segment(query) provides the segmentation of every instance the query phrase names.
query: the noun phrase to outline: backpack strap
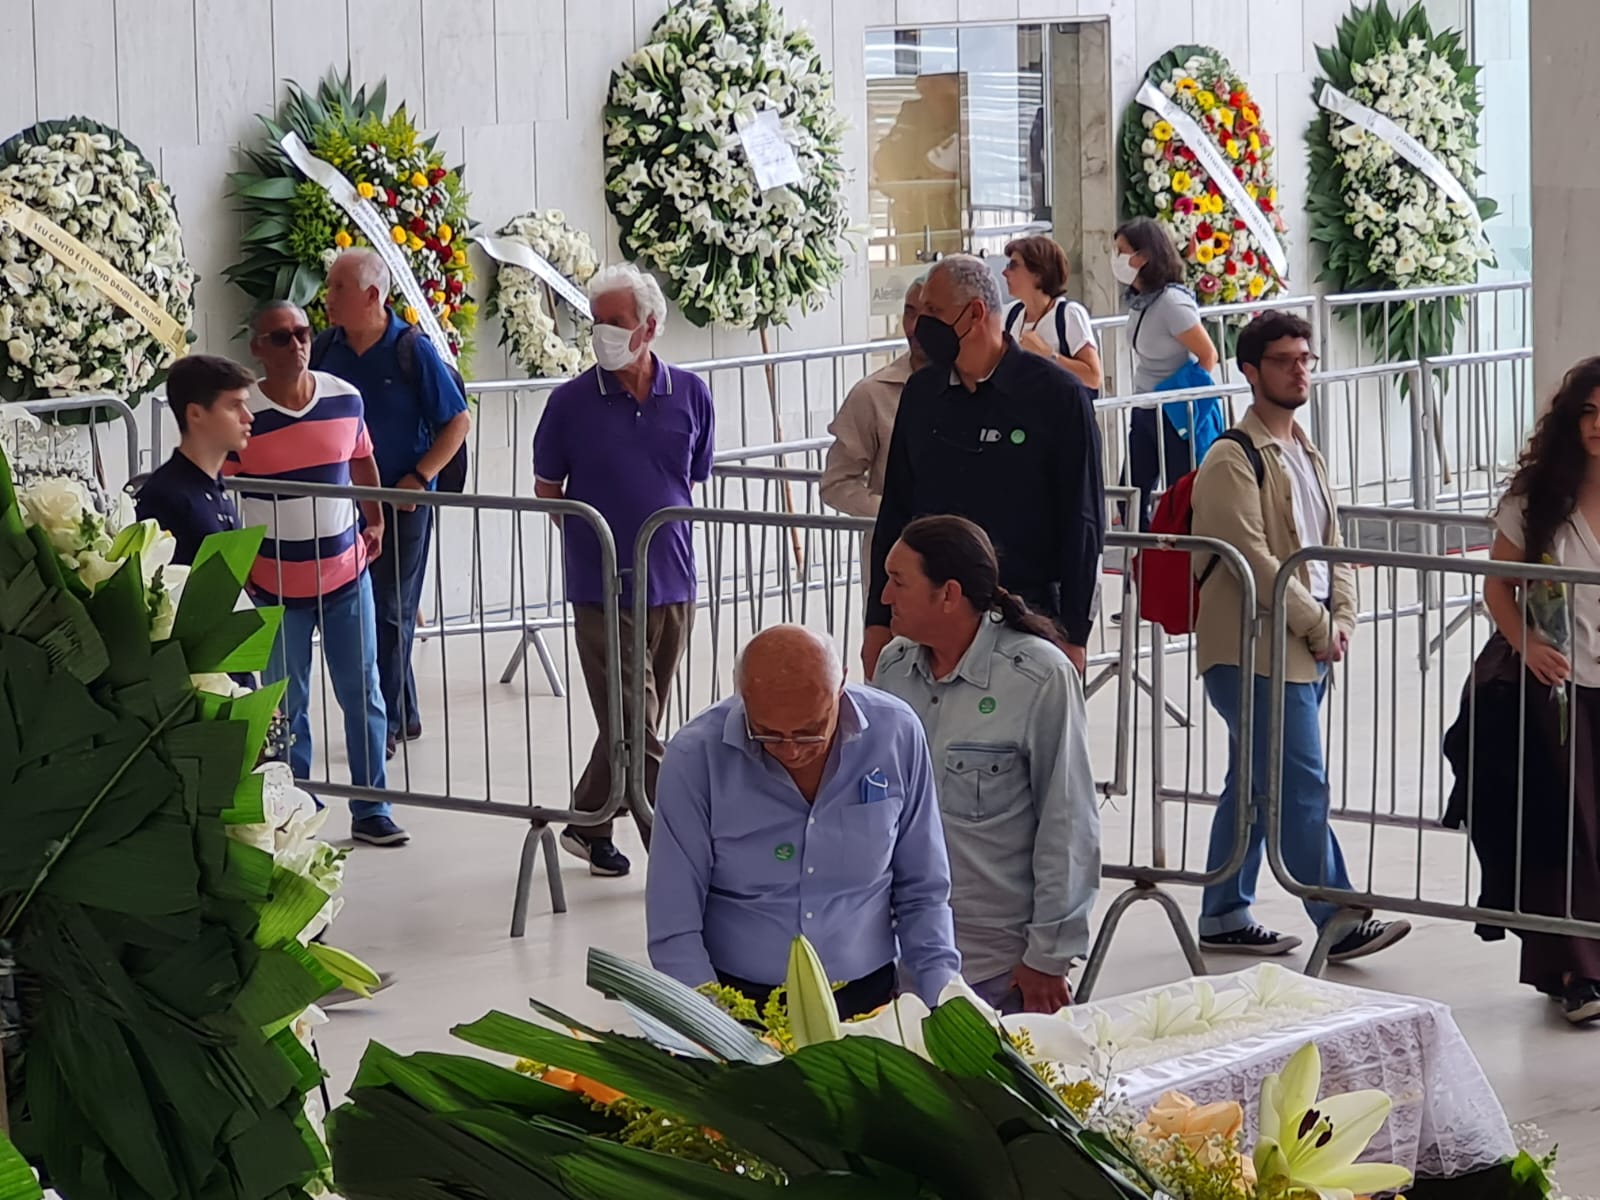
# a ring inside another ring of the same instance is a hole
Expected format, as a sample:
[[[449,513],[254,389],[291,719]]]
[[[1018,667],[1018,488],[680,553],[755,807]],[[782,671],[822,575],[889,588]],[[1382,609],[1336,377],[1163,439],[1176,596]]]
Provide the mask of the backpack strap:
[[[1063,356],[1071,358],[1073,353],[1067,344],[1066,321],[1066,311],[1068,302],[1064,298],[1057,301],[1055,308],[1055,319],[1058,349]]]
[[[311,345],[309,353],[308,368],[314,370],[320,369],[323,362],[336,334],[336,327],[331,325],[316,335]]]
[[[1018,323],[1025,311],[1025,305],[1019,301],[1012,306],[1007,312],[1004,325],[1004,330],[1007,334],[1011,334],[1013,329]]]
[[[1230,428],[1218,436],[1217,441],[1229,441],[1239,446],[1252,466],[1258,491],[1264,486],[1265,469],[1263,456],[1249,436],[1236,428]],[[1201,589],[1211,576],[1220,561],[1220,557],[1214,554],[1199,577],[1196,587]]]

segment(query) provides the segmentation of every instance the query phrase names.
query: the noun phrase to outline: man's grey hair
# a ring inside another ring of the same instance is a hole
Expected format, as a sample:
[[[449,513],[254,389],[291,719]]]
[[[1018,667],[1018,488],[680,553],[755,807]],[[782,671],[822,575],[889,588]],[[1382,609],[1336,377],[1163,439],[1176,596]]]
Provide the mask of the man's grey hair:
[[[304,315],[304,310],[298,305],[287,299],[274,299],[262,303],[253,310],[249,319],[248,328],[253,336],[259,334],[261,320],[266,316],[273,313],[284,311],[290,311]]]
[[[378,252],[368,247],[354,247],[342,251],[335,263],[347,261],[353,263],[357,283],[363,290],[374,286],[378,291],[380,303],[387,301],[392,293],[393,284],[392,275],[388,266]]]
[[[667,313],[667,303],[659,284],[653,276],[626,262],[603,267],[590,281],[587,290],[591,301],[612,292],[629,291],[633,296],[638,324],[642,326],[654,316],[656,336],[663,331]]]
[[[907,306],[912,303],[914,297],[918,297],[927,284],[927,273],[924,272],[911,281],[907,287],[904,296],[904,302]]]
[[[929,273],[942,275],[949,280],[956,298],[962,305],[977,299],[983,303],[991,320],[999,321],[1004,315],[998,284],[986,261],[973,255],[957,254],[940,259]]]

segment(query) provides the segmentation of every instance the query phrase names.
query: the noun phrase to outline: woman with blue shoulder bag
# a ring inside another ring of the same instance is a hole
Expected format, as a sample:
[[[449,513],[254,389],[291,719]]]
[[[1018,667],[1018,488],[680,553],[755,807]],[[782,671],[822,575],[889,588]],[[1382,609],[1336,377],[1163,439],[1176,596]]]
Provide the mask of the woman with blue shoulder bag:
[[[1202,324],[1195,295],[1184,285],[1184,266],[1166,230],[1154,219],[1137,217],[1116,230],[1113,275],[1125,288],[1133,366],[1133,391],[1137,394],[1210,386],[1220,356]],[[1166,404],[1159,409],[1142,408],[1132,411],[1126,477],[1143,495],[1140,530],[1148,528],[1152,494],[1195,469],[1224,427],[1221,405],[1215,397],[1198,401]]]

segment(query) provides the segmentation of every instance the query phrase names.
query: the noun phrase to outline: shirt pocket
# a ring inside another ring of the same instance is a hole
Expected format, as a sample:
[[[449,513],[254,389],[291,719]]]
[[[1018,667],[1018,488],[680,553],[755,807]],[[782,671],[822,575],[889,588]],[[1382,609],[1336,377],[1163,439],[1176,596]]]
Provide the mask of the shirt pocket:
[[[940,807],[943,814],[965,820],[985,820],[1010,811],[1027,797],[1028,781],[1024,756],[1014,744],[951,744],[946,750],[944,776],[939,792]]]
[[[839,825],[842,837],[837,854],[828,856],[819,869],[833,875],[839,883],[858,888],[868,885],[889,873],[898,832],[898,816],[901,806],[900,798],[892,793],[872,803],[848,803],[839,808]]]

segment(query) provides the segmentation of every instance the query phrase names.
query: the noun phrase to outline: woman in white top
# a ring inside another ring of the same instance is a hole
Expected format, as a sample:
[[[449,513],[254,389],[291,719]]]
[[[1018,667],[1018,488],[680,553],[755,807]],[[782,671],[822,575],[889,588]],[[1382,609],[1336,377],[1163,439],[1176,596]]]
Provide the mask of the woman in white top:
[[[1054,240],[1040,234],[1010,241],[1005,248],[1007,262],[1004,273],[1010,295],[1018,301],[1007,313],[1005,327],[1023,349],[1053,360],[1093,393],[1097,393],[1103,382],[1099,351],[1086,308],[1065,296],[1071,270],[1066,254]]]
[[[1485,578],[1483,596],[1498,631],[1523,665],[1515,703],[1527,713],[1523,780],[1531,767],[1554,775],[1553,786],[1522,787],[1512,799],[1522,844],[1522,911],[1600,922],[1600,586],[1572,586],[1566,594],[1568,645],[1560,649],[1542,630],[1536,614],[1548,608],[1536,580],[1526,589],[1513,578]],[[1589,358],[1571,369],[1537,428],[1495,516],[1494,560],[1524,563],[1551,560],[1560,566],[1600,570],[1600,358]],[[1600,940],[1545,933],[1522,932],[1521,980],[1562,1001],[1567,1019],[1578,1025],[1600,1021]],[[1515,728],[1496,738],[1501,755],[1516,756],[1520,739]],[[1471,798],[1468,820],[1490,820],[1490,797]],[[1561,713],[1560,693],[1566,692],[1566,714]]]

